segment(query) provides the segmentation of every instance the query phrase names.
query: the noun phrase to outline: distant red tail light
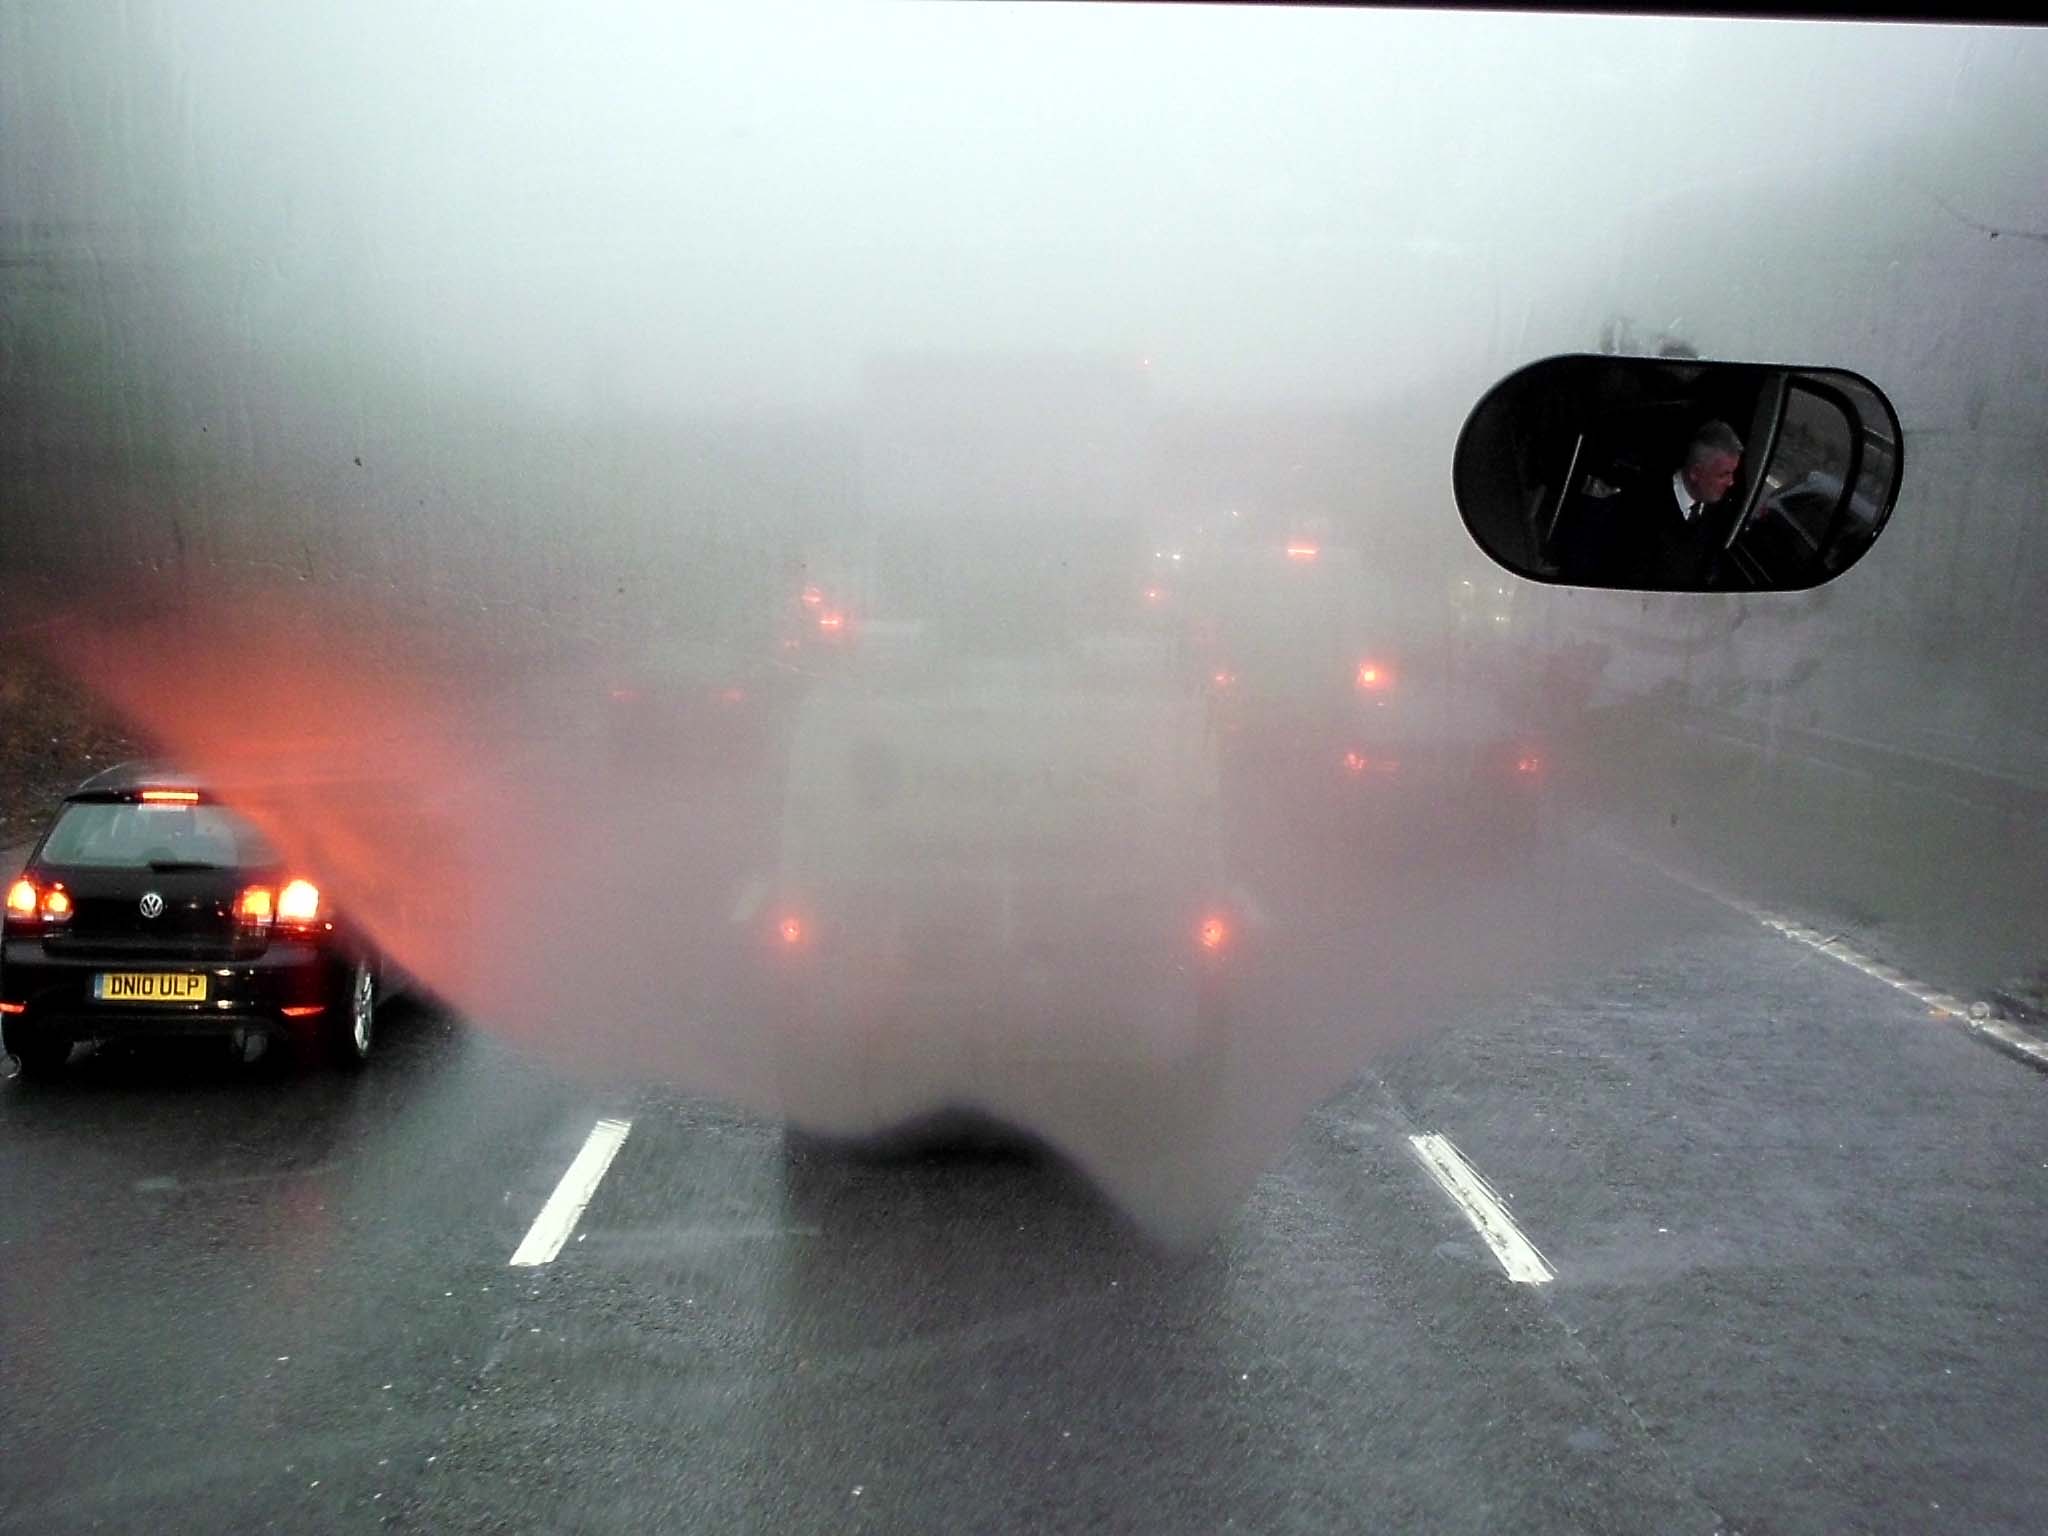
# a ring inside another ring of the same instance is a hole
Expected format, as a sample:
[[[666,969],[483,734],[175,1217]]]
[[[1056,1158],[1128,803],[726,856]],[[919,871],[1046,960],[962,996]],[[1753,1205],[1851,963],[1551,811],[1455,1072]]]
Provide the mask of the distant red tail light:
[[[1149,586],[1143,590],[1143,598],[1147,603],[1156,604],[1162,601],[1165,595],[1163,589],[1156,586]]]
[[[808,927],[798,915],[786,914],[777,921],[776,930],[777,937],[784,946],[793,948],[802,946],[808,940]]]
[[[1518,775],[1533,776],[1541,773],[1543,766],[1542,759],[1537,754],[1525,754],[1516,759],[1515,770]]]
[[[1384,691],[1391,683],[1390,671],[1381,663],[1368,659],[1360,661],[1355,676],[1355,685],[1359,690],[1370,692]]]
[[[820,630],[829,633],[836,633],[843,630],[845,622],[844,615],[836,610],[824,613],[819,616],[818,623]]]
[[[1355,751],[1346,752],[1343,760],[1345,769],[1354,776],[1363,774],[1369,766],[1368,760],[1361,754]]]
[[[1314,562],[1319,556],[1319,546],[1312,542],[1298,541],[1286,545],[1286,556],[1291,560],[1302,563]]]
[[[824,595],[821,589],[815,585],[807,585],[801,590],[801,602],[808,607],[820,607],[824,601]]]
[[[1200,920],[1195,937],[1202,949],[1211,953],[1219,952],[1228,945],[1232,932],[1228,922],[1222,915],[1212,914]]]
[[[1218,690],[1227,689],[1233,685],[1236,679],[1234,673],[1227,670],[1218,670],[1212,676],[1212,683]]]

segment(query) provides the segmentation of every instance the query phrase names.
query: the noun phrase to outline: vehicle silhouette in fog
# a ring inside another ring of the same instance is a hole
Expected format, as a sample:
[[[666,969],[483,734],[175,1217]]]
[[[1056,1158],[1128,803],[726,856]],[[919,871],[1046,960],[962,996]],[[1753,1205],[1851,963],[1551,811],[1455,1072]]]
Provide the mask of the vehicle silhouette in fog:
[[[63,1067],[78,1042],[181,1036],[225,1040],[250,1058],[279,1041],[350,1068],[364,1063],[373,1048],[379,1004],[398,983],[361,931],[335,910],[331,897],[200,780],[162,765],[128,764],[97,774],[67,797],[8,891],[0,975],[0,1029],[25,1075],[46,1076]]]

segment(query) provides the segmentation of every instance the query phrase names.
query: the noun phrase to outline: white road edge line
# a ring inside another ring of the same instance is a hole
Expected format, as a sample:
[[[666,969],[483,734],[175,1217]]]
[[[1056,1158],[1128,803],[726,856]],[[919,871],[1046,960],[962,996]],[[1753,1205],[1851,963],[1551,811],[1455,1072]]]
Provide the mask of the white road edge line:
[[[1602,845],[1748,917],[1788,938],[1909,996],[1938,1015],[1945,1016],[1994,1041],[2037,1067],[2048,1069],[2048,1046],[1992,1014],[1987,1004],[1971,1003],[1934,989],[1828,935],[1780,917],[1767,910],[1689,878],[1636,851],[1602,839]]]
[[[1555,1279],[1555,1271],[1517,1226],[1488,1184],[1445,1136],[1433,1133],[1409,1136],[1409,1140],[1419,1160],[1464,1213],[1495,1255],[1511,1281],[1538,1286]]]
[[[510,1266],[525,1267],[547,1264],[559,1254],[631,1129],[630,1120],[599,1119],[510,1260]]]

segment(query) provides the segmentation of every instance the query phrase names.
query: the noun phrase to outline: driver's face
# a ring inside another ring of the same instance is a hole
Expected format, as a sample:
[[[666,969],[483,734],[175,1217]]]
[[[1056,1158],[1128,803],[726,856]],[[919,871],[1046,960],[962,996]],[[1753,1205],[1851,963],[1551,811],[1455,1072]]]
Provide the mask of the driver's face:
[[[1712,455],[1697,464],[1689,466],[1683,474],[1689,488],[1703,502],[1714,503],[1723,498],[1733,485],[1739,466],[1739,458],[1731,455]]]

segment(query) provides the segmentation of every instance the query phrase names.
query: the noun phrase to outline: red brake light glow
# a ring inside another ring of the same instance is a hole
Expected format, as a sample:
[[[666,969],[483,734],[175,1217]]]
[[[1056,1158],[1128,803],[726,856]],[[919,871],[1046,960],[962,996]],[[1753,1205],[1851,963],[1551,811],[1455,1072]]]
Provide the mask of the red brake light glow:
[[[38,892],[33,883],[24,878],[14,882],[8,891],[7,910],[12,916],[34,916],[38,905]]]
[[[1164,594],[1162,589],[1155,586],[1144,588],[1143,596],[1146,602],[1156,604],[1163,599]]]
[[[237,901],[236,912],[238,919],[245,924],[268,926],[273,919],[275,911],[272,891],[265,887],[250,887],[243,891]]]
[[[806,929],[801,919],[793,915],[783,916],[777,926],[778,936],[785,945],[794,946],[801,944],[806,936]]]
[[[1360,661],[1355,677],[1356,687],[1363,691],[1380,691],[1388,686],[1390,679],[1387,669],[1378,663],[1370,660]]]
[[[827,632],[838,632],[844,627],[844,615],[837,611],[831,611],[820,615],[818,623],[820,629]]]
[[[64,890],[52,890],[44,893],[42,905],[43,916],[47,919],[60,920],[67,918],[71,915],[73,906],[71,899]]]
[[[1213,674],[1212,681],[1217,689],[1227,689],[1235,681],[1234,674],[1226,670],[1219,670]]]
[[[801,600],[804,605],[810,607],[818,607],[824,602],[824,595],[821,589],[814,585],[807,585],[802,589]]]
[[[1355,751],[1345,753],[1344,764],[1347,771],[1354,775],[1362,774],[1368,766],[1368,761],[1363,755]]]
[[[276,913],[279,920],[287,922],[304,923],[315,921],[319,914],[320,893],[314,885],[302,879],[295,879],[284,887],[277,900]]]
[[[1286,546],[1287,557],[1291,560],[1304,563],[1315,561],[1319,555],[1319,546],[1312,542],[1298,541],[1290,543]]]
[[[20,1002],[0,1002],[0,1014],[13,1015],[19,1015],[26,1012],[26,1003]]]
[[[1541,772],[1542,764],[1540,757],[1532,753],[1519,757],[1516,763],[1516,773],[1526,775],[1534,775]]]
[[[199,792],[191,790],[144,790],[139,797],[144,804],[197,804],[200,798]]]
[[[1230,934],[1228,925],[1222,917],[1212,915],[1202,920],[1197,931],[1198,942],[1206,950],[1213,952],[1221,949],[1228,941]]]

